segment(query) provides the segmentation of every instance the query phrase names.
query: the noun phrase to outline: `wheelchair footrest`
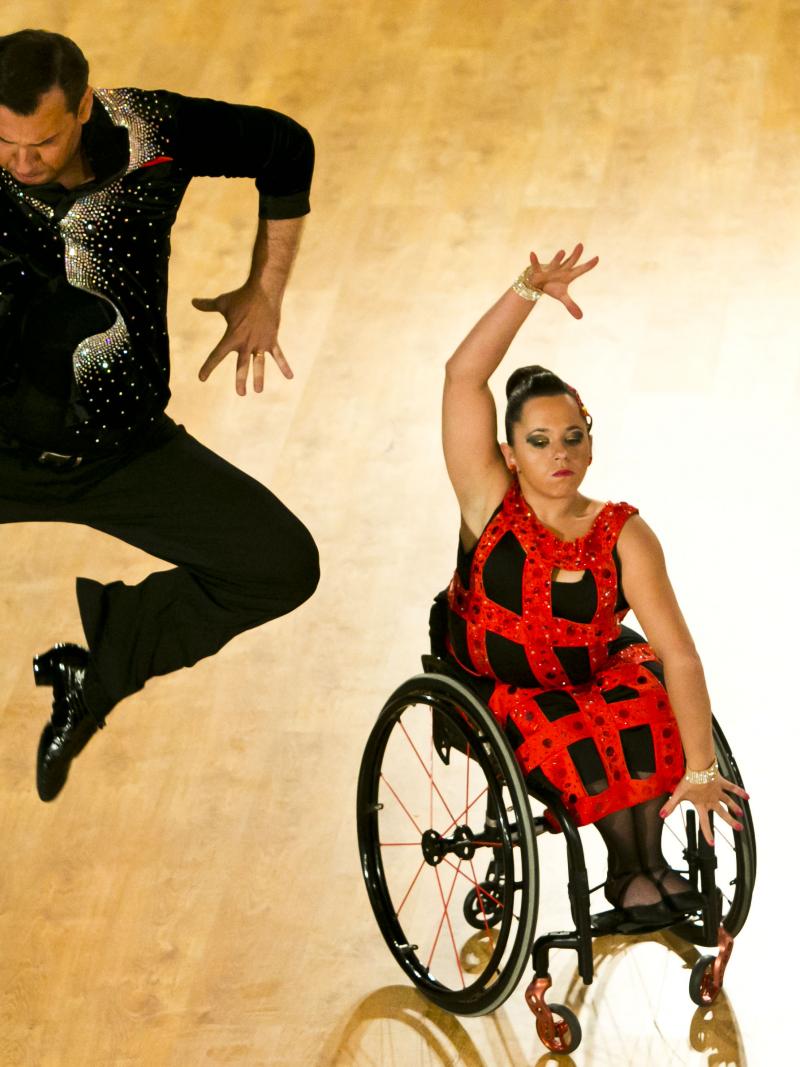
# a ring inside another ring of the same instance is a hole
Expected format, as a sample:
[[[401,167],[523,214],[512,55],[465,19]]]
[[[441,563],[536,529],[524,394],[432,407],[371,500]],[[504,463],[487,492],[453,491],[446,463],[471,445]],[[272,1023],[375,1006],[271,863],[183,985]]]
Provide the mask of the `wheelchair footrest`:
[[[593,937],[607,936],[613,934],[623,934],[628,935],[645,934],[669,928],[686,917],[680,915],[655,921],[642,922],[634,920],[621,909],[611,909],[590,916],[591,930]]]

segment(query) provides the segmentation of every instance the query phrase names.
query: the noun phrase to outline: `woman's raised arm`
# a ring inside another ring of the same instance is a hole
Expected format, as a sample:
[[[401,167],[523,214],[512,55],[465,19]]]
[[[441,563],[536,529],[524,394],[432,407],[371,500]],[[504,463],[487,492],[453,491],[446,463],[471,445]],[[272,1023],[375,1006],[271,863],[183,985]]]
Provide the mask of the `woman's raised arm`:
[[[509,485],[510,477],[498,445],[496,410],[488,382],[538,298],[543,294],[560,301],[575,318],[582,318],[582,312],[568,294],[568,284],[597,264],[597,257],[579,265],[584,246],[578,244],[567,259],[563,250],[559,251],[547,265],[541,265],[535,253],[530,252],[530,263],[518,280],[477,323],[447,362],[443,401],[443,448],[448,473],[460,505],[464,525],[476,539]]]

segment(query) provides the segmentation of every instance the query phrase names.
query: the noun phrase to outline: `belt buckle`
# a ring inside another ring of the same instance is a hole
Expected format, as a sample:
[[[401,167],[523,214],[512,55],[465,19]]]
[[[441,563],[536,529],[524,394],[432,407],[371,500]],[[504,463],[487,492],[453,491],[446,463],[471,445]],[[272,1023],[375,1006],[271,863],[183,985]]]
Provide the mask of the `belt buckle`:
[[[37,459],[37,463],[46,466],[50,466],[59,469],[71,469],[79,465],[82,461],[83,457],[64,454],[46,450],[41,452]]]

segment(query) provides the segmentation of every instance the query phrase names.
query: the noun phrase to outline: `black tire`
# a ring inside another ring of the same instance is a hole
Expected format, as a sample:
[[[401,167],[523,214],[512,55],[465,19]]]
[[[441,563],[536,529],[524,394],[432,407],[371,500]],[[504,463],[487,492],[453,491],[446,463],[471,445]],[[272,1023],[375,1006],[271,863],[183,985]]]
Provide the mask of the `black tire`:
[[[704,995],[704,980],[709,969],[714,963],[716,957],[707,955],[699,958],[694,965],[691,972],[689,986],[689,992],[691,1000],[700,1007],[708,1006],[716,997],[716,993],[712,996]]]
[[[362,871],[370,902],[384,939],[406,975],[428,999],[455,1014],[478,1015],[495,1010],[515,988],[528,961],[534,937],[538,902],[538,865],[535,836],[525,784],[511,748],[488,708],[459,681],[433,673],[410,678],[385,702],[367,742],[358,779],[357,824]],[[504,875],[489,898],[491,906],[479,933],[467,916],[476,910],[464,906],[461,887],[481,900],[486,891],[485,864],[495,858]],[[493,822],[486,822],[487,805]]]
[[[756,842],[749,802],[736,798],[743,811],[739,820],[743,826],[742,831],[733,831],[718,815],[715,820],[715,832],[717,863],[716,882],[720,900],[722,925],[732,937],[736,937],[743,927],[749,913],[756,876]],[[720,771],[723,777],[741,786],[743,782],[729,745],[718,723],[713,720],[713,738]],[[673,927],[674,932],[689,943],[710,947],[717,945],[716,932],[712,940],[704,931],[700,917],[693,917]]]
[[[554,1042],[543,1042],[550,1051],[556,1054],[572,1054],[580,1045],[582,1038],[582,1030],[577,1016],[568,1008],[564,1005],[556,1003],[547,1004],[554,1017],[560,1017],[564,1024],[566,1024],[566,1029],[561,1029]]]

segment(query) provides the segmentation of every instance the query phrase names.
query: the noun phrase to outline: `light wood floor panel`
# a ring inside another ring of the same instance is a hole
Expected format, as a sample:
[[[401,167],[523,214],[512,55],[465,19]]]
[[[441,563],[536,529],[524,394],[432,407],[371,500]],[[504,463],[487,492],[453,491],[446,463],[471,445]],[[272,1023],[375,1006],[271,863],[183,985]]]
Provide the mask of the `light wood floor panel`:
[[[790,671],[795,645],[797,411],[800,404],[796,279],[800,224],[800,81],[797,64],[799,0],[349,0],[238,3],[13,0],[0,11],[0,33],[33,24],[71,34],[87,51],[95,84],[161,87],[283,109],[311,128],[319,150],[311,216],[285,306],[281,340],[297,376],[290,384],[272,375],[262,396],[235,397],[232,366],[199,383],[196,371],[220,334],[220,319],[192,311],[190,298],[229,289],[243,280],[254,226],[255,194],[247,182],[195,181],[175,227],[170,300],[174,397],[169,411],[203,441],[270,486],[310,525],[321,547],[323,577],[316,597],[292,616],[239,638],[210,662],[153,683],[119,709],[76,764],[63,797],[47,808],[34,795],[33,754],[48,707],[30,679],[30,656],[58,639],[80,639],[74,575],[138,582],[158,562],[107,537],[76,527],[26,524],[2,529],[0,589],[3,617],[0,758],[4,867],[0,883],[0,1067],[186,1067],[197,1064],[297,1067],[504,1067],[547,1064],[520,989],[494,1016],[458,1020],[428,1005],[404,981],[380,938],[362,888],[355,839],[355,782],[363,742],[385,696],[419,667],[431,595],[449,581],[458,521],[440,458],[438,420],[443,362],[472,323],[521,269],[531,246],[544,254],[579,238],[602,264],[575,289],[586,316],[579,324],[545,302],[527,325],[506,363],[544,362],[578,385],[596,419],[590,493],[635,502],[660,535],[722,719],[754,798],[761,863],[753,912],[728,969],[725,994],[710,1013],[695,1012],[686,992],[693,953],[667,937],[598,943],[596,983],[584,990],[569,953],[553,956],[554,997],[577,1010],[586,1036],[571,1062],[587,1066],[784,1063],[794,1056],[791,917],[795,893],[787,865],[794,803],[790,769],[798,739]],[[560,842],[543,841],[541,931],[567,923]],[[603,856],[587,830],[587,853],[598,872]]]

